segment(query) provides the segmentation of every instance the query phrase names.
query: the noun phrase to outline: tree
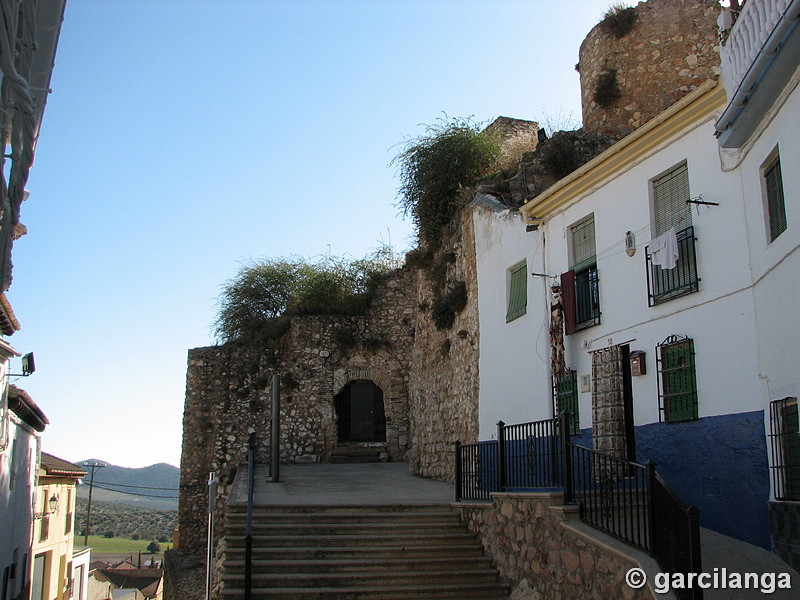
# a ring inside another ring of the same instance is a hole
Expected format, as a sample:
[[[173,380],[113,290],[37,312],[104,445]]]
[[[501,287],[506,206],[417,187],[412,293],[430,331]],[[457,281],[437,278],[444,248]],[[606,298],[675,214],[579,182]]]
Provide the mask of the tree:
[[[160,552],[161,548],[159,543],[157,541],[153,540],[148,545],[146,549],[148,553],[156,553]]]
[[[406,141],[402,150],[391,162],[398,167],[398,176],[400,180],[399,203],[405,214],[412,217],[422,240],[437,248],[441,240],[443,227],[452,220],[465,204],[462,194],[463,189],[474,185],[481,179],[496,170],[501,153],[501,141],[497,136],[480,129],[479,125],[468,119],[455,118],[451,119],[444,118],[434,125],[428,125],[423,135]]]
[[[286,330],[280,328],[282,316],[297,314],[325,314],[356,315],[363,314],[379,284],[395,269],[400,266],[400,259],[387,244],[382,244],[377,250],[358,261],[343,257],[325,256],[314,261],[303,258],[270,258],[250,261],[242,265],[236,275],[225,283],[217,300],[218,314],[212,327],[217,340],[224,343],[236,340],[278,336]]]

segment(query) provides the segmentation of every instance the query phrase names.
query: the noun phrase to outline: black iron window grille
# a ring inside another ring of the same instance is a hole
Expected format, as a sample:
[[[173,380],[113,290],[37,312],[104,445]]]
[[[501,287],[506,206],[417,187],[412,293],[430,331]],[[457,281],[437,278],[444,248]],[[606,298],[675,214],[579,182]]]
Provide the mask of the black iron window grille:
[[[652,264],[652,256],[647,246],[645,250],[646,259],[649,306],[653,306],[699,290],[700,279],[698,275],[695,245],[696,240],[693,225],[676,232],[678,251],[678,258],[674,268],[666,269],[659,265]]]
[[[698,399],[694,347],[692,338],[672,335],[657,346],[656,359],[657,363],[659,390],[659,415],[660,421],[674,422],[698,419]]]
[[[574,283],[575,299],[575,330],[596,325],[600,323],[599,283],[596,256],[595,227],[594,216],[592,215],[570,228],[572,247],[572,254],[573,270],[575,277]]]
[[[771,467],[774,493],[777,500],[786,501],[800,501],[800,423],[798,417],[797,398],[790,397],[770,402],[770,435],[772,455],[772,462]]]
[[[568,370],[562,375],[557,375],[553,377],[554,414],[561,414],[566,411],[570,414],[569,428],[571,435],[576,435],[580,432],[579,417],[578,382],[576,370]]]

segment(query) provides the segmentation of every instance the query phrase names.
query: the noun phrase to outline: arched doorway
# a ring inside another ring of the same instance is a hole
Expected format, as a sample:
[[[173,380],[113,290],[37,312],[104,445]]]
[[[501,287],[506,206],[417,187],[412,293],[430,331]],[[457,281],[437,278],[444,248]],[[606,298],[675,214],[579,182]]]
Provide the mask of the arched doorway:
[[[359,442],[386,442],[386,423],[382,389],[369,380],[354,380],[345,385],[341,391],[334,397],[334,405],[338,420],[338,443]]]

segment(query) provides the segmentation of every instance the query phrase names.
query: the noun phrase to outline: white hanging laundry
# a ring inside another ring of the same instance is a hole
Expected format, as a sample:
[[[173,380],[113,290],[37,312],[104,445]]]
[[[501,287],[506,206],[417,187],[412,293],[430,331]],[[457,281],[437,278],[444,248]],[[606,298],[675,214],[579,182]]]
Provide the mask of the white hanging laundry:
[[[651,261],[653,265],[658,265],[665,269],[671,269],[675,268],[679,257],[677,237],[674,225],[665,233],[650,241],[650,247]]]

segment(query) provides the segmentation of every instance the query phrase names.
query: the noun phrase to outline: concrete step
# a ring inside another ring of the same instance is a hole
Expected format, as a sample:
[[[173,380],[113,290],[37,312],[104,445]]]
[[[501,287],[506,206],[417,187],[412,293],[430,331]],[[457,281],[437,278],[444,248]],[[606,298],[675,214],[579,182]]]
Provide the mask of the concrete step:
[[[358,546],[321,548],[317,547],[285,547],[275,548],[253,547],[253,559],[262,560],[358,560],[378,559],[387,560],[401,556],[409,560],[447,558],[469,559],[483,556],[482,548],[472,541],[470,543],[438,545],[412,546]],[[229,547],[226,551],[229,560],[235,561],[244,560],[245,549],[243,545],[239,547]]]
[[[329,523],[318,523],[310,522],[298,524],[292,523],[276,523],[257,522],[252,524],[252,536],[300,536],[377,535],[392,537],[398,535],[433,535],[463,533],[463,525],[455,521],[443,523],[437,522],[418,523],[414,522],[376,522],[365,523],[353,522]],[[247,523],[227,523],[226,532],[231,537],[247,535]]]
[[[492,564],[489,558],[477,553],[472,556],[434,556],[414,557],[390,555],[377,557],[366,551],[362,557],[334,558],[327,557],[265,560],[261,559],[254,559],[251,566],[254,573],[286,573],[379,572],[388,570],[393,572],[410,571],[439,571],[444,570],[457,571],[461,570],[474,571],[491,568]],[[225,565],[226,573],[245,573],[245,559],[227,560]]]
[[[331,463],[354,463],[385,462],[389,459],[386,445],[372,444],[356,444],[346,445],[339,445],[333,452],[330,458]]]
[[[293,514],[297,515],[308,514],[316,516],[327,514],[339,515],[356,514],[396,514],[400,516],[413,515],[419,515],[431,513],[445,513],[456,514],[448,505],[438,504],[424,504],[420,505],[396,504],[348,505],[323,505],[319,504],[295,505],[277,505],[257,505],[253,507],[253,514]],[[246,515],[246,504],[236,504],[227,506],[227,515]]]
[[[357,535],[313,535],[253,536],[252,547],[316,547],[320,548],[333,547],[364,546],[394,546],[407,547],[467,543],[475,543],[475,537],[472,533],[434,533],[423,536],[411,534],[406,535],[396,534],[389,536],[378,533],[371,535],[367,534]],[[226,536],[228,547],[245,547],[245,536]]]
[[[279,524],[283,523],[300,524],[380,523],[399,523],[403,522],[422,523],[460,523],[458,516],[450,509],[436,511],[392,512],[357,511],[335,512],[331,511],[319,512],[270,512],[255,510],[251,518],[254,524],[264,523]],[[247,520],[246,512],[229,512],[226,520],[228,524],[245,525]]]
[[[497,583],[461,586],[439,585],[373,586],[332,587],[278,588],[251,588],[253,600],[269,599],[292,600],[440,600],[448,599],[469,600],[507,600],[508,596],[507,586]],[[222,598],[242,598],[242,589],[224,588],[222,592]]]
[[[480,569],[472,572],[463,570],[457,571],[418,571],[344,572],[314,573],[252,573],[252,587],[267,588],[281,587],[285,588],[298,587],[349,587],[361,585],[393,587],[412,585],[448,585],[453,586],[472,585],[497,582],[497,573],[489,569]],[[225,572],[222,577],[225,587],[237,586],[244,588],[244,574]]]
[[[506,600],[508,591],[474,536],[447,505],[414,506],[395,505],[391,506],[346,506],[266,507],[253,517],[252,595],[254,599],[279,598],[283,600],[429,600],[446,599],[475,600]],[[242,509],[228,513],[226,561],[222,577],[224,598],[240,597],[244,587],[246,519]]]

